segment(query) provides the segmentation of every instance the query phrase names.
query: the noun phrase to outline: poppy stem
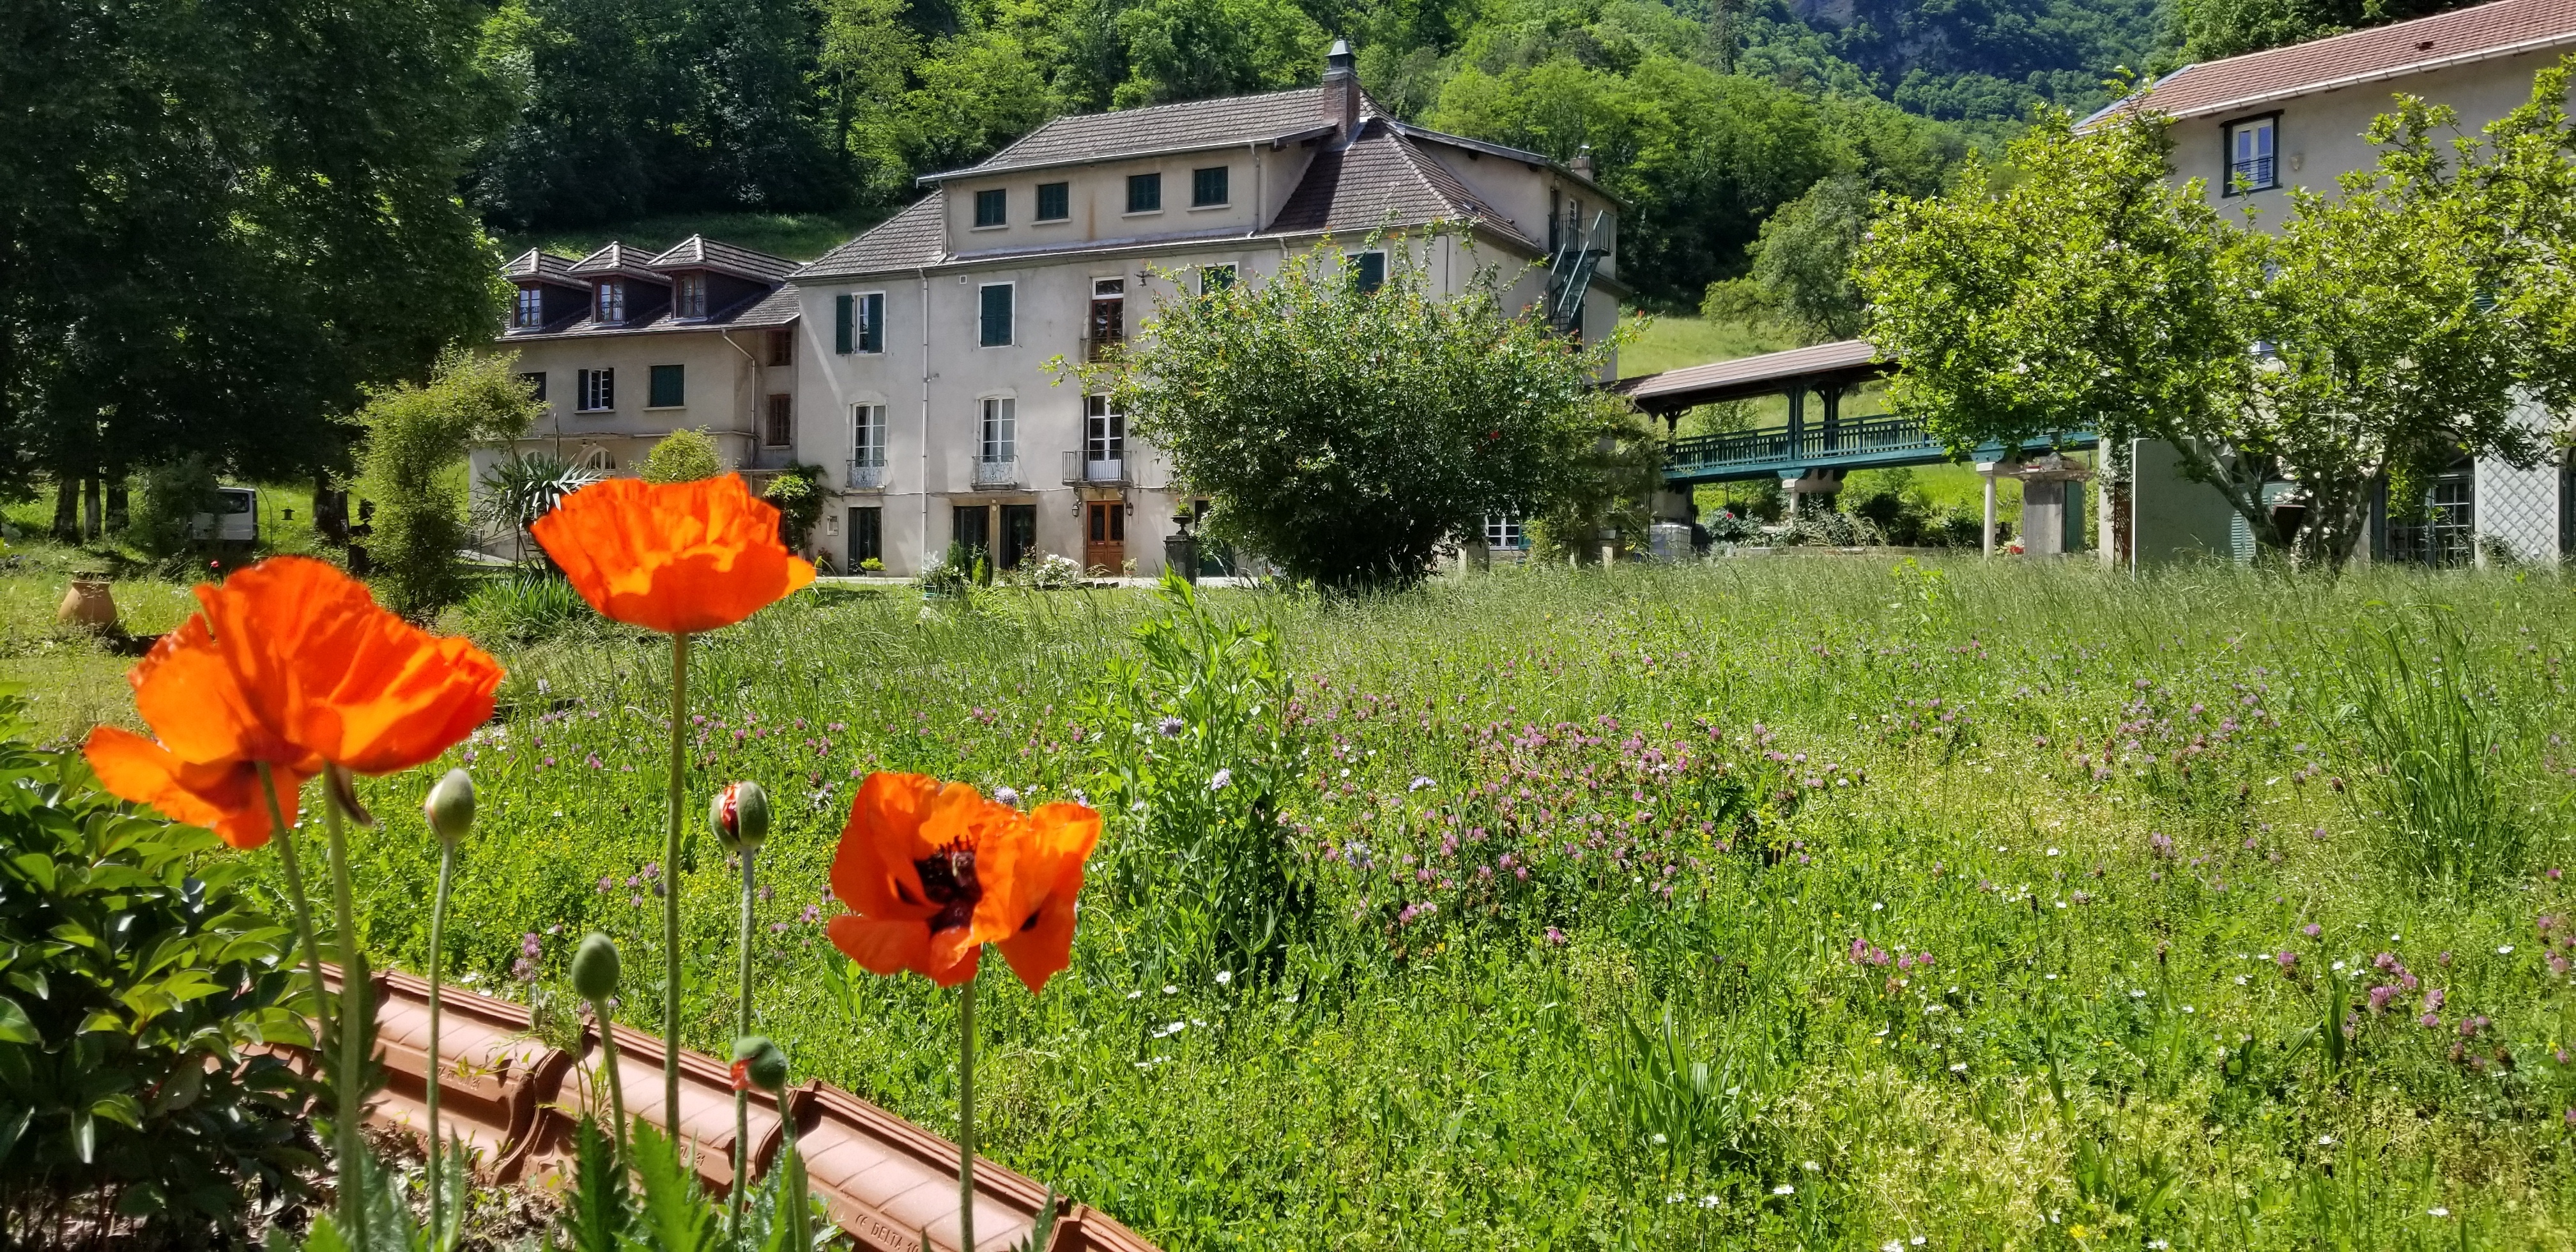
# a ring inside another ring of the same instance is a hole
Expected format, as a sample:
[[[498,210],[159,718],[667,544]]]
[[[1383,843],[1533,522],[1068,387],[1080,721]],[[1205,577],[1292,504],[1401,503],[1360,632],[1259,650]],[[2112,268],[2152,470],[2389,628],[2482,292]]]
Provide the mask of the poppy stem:
[[[960,986],[960,1118],[959,1129],[960,1249],[964,1252],[973,1252],[975,1245],[973,1216],[974,1104],[973,1086],[975,978],[970,975]]]
[[[742,888],[739,935],[739,1002],[737,1038],[752,1034],[753,963],[752,950],[755,905],[754,880],[756,848],[745,842],[740,851]],[[730,1210],[734,1230],[738,1237],[743,1206],[742,1197],[750,1166],[750,1149],[747,1131],[748,1091],[738,1088],[735,1093],[736,1130],[734,1172]]]
[[[622,1161],[627,1153],[626,1126],[620,1063],[613,1033],[613,1023],[607,1002],[603,999],[590,1001],[596,1025],[600,1033],[604,1061],[609,1081],[612,1109],[612,1126],[617,1157]]]
[[[433,1248],[441,1247],[444,1235],[439,1097],[441,1073],[441,966],[444,914],[449,897],[456,850],[455,841],[442,838],[440,865],[430,927],[428,963],[429,998],[428,1040],[429,1075],[425,1090],[428,1149],[430,1233]]]
[[[262,761],[256,765],[273,830],[278,841],[282,869],[295,915],[299,943],[303,949],[313,988],[317,1046],[315,1052],[317,1064],[322,1053],[321,1043],[328,1035],[329,998],[308,897],[304,886],[291,828],[283,818],[270,765]]]
[[[675,1145],[680,1130],[679,1063],[683,969],[680,945],[680,863],[682,848],[687,676],[690,634],[673,634],[673,648],[666,848],[662,881],[664,889],[664,937],[666,974],[664,1016],[664,1115]]]
[[[366,1001],[368,976],[353,916],[353,893],[348,866],[343,816],[335,787],[324,787],[326,827],[342,979],[339,1041],[341,1057],[335,1081],[337,1103],[335,1131],[345,1170],[358,1162],[363,1151],[360,1129],[364,1043],[371,1022]],[[353,1232],[362,1231],[365,1211],[360,1187],[346,1185],[345,1177],[339,1193],[342,1229]]]
[[[803,1165],[796,1141],[796,1128],[788,1089],[783,1085],[776,1095],[781,1125],[782,1138],[779,1159],[773,1171],[779,1173],[780,1181],[777,1187],[777,1203],[783,1208],[790,1233],[787,1246],[800,1252],[811,1248],[813,1241],[809,1227],[810,1207]]]

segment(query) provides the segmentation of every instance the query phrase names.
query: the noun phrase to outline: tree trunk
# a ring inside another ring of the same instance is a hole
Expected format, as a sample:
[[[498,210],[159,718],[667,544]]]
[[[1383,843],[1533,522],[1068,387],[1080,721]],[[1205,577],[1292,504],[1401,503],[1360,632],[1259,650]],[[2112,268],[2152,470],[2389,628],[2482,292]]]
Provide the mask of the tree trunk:
[[[83,533],[86,541],[97,542],[104,540],[104,527],[102,493],[102,483],[99,476],[93,474],[83,477]]]
[[[2202,480],[2216,489],[2247,524],[2258,546],[2277,556],[2288,554],[2289,538],[2280,534],[2262,497],[2272,463],[2269,458],[2243,459],[2223,445],[2186,437],[2173,442],[2206,477]]]
[[[60,542],[75,543],[79,542],[78,499],[78,479],[58,473],[55,479],[56,496],[54,515],[51,527],[52,536]]]

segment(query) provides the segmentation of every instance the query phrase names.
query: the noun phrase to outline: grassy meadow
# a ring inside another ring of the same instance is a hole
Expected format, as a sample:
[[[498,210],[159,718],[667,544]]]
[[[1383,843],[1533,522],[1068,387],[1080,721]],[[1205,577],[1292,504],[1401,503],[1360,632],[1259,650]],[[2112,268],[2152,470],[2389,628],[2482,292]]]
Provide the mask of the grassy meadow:
[[[698,647],[687,782],[693,816],[724,779],[760,780],[778,809],[758,907],[761,1022],[797,1064],[938,1130],[954,1128],[953,1000],[848,967],[821,937],[830,853],[859,776],[918,769],[1039,800],[1083,795],[1110,811],[1069,971],[1037,998],[988,965],[980,1087],[985,1151],[1177,1248],[2576,1248],[2576,1080],[2569,1014],[2567,659],[2576,595],[2555,576],[2370,573],[2330,583],[2208,567],[2117,579],[2086,566],[1818,557],[1595,571],[1520,568],[1369,601],[1211,592],[1200,620],[1151,592],[983,593],[969,603],[830,587],[803,593]],[[574,940],[594,927],[618,936],[631,971],[659,968],[659,889],[676,883],[687,913],[690,1046],[727,1040],[739,880],[700,828],[681,866],[659,865],[664,651],[597,626],[531,646],[504,646],[507,715],[459,750],[485,797],[449,923],[451,969],[517,997],[559,991]],[[1223,870],[1190,854],[1192,805],[1254,791],[1289,852],[1270,945],[1228,961],[1171,885]],[[365,930],[377,949],[419,963],[436,854],[415,807],[436,768],[367,785],[384,827],[359,854]],[[98,702],[68,695],[123,665],[23,621],[48,592],[0,581],[8,675],[35,683],[38,715],[67,734]],[[656,990],[635,988],[622,1011],[658,1024]]]

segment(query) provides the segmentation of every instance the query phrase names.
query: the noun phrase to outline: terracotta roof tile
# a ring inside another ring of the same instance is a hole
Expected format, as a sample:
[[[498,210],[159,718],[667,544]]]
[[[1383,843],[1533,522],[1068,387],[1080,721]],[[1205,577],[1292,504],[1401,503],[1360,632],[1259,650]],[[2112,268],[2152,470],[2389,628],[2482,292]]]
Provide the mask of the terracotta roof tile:
[[[1322,87],[1307,87],[1269,93],[1193,101],[1100,113],[1056,117],[975,167],[925,176],[925,181],[1064,163],[1114,160],[1159,152],[1197,150],[1278,139],[1328,128]]]
[[[2149,88],[2086,119],[2088,124],[2118,112],[2144,106],[2176,118],[2234,112],[2298,95],[2523,52],[2576,45],[2576,0],[2498,0],[2492,3],[2231,58],[2187,66],[2159,80]]]
[[[879,225],[825,253],[793,274],[795,280],[846,277],[936,264],[944,258],[944,191],[937,189]]]

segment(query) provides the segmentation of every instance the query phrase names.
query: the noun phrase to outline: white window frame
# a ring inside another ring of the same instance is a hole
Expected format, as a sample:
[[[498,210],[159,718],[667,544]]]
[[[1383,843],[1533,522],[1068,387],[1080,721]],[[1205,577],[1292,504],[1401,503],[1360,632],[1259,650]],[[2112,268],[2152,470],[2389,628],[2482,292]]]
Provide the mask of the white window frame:
[[[626,295],[624,281],[611,279],[600,281],[594,285],[593,302],[593,321],[603,325],[621,325],[625,323]]]
[[[514,312],[516,327],[520,329],[536,329],[543,325],[544,292],[542,288],[534,283],[518,287]]]
[[[860,403],[852,405],[852,460],[857,465],[882,468],[886,463],[887,405],[883,403]]]
[[[978,398],[978,425],[977,462],[987,464],[1016,462],[1016,397],[1011,395],[992,395]]]
[[[2222,140],[2222,198],[2275,190],[2281,188],[2280,111],[2243,118],[2223,124],[2220,129]],[[2241,135],[2250,136],[2259,133],[2266,136],[2264,153],[2240,161],[2237,154]],[[2249,182],[2240,187],[2237,176],[2240,164],[2250,164],[2261,161],[2267,176],[2263,182]]]
[[[615,406],[614,366],[597,368],[584,368],[577,371],[576,411],[587,413],[614,412]]]
[[[676,274],[674,288],[674,318],[682,320],[704,320],[708,315],[708,287],[705,273],[701,270]]]
[[[1523,519],[1516,513],[1486,514],[1484,521],[1484,535],[1488,548],[1502,550],[1517,550],[1527,546]]]
[[[1123,462],[1126,456],[1126,415],[1112,406],[1113,397],[1105,393],[1092,393],[1085,397],[1083,436],[1084,459],[1086,463]]]

